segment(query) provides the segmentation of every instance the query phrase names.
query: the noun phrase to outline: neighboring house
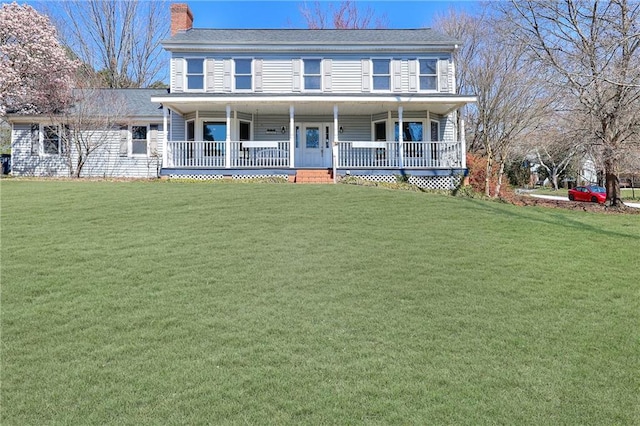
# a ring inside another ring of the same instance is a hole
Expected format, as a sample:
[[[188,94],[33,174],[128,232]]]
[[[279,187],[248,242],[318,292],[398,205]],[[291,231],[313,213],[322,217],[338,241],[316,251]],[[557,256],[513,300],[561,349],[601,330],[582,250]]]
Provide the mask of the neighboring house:
[[[427,188],[453,188],[466,172],[464,135],[457,114],[457,110],[476,99],[455,94],[454,64],[452,56],[459,42],[428,29],[379,30],[318,30],[192,29],[193,17],[187,5],[175,3],[172,7],[172,36],[162,44],[170,54],[170,91],[150,95],[150,106],[162,106],[161,128],[169,130],[157,144],[161,176],[204,178],[259,176],[288,176],[291,180],[308,169],[324,169],[338,175],[359,175],[369,179],[394,181],[398,175],[408,175],[413,182]],[[27,157],[28,152],[21,152],[19,158]]]

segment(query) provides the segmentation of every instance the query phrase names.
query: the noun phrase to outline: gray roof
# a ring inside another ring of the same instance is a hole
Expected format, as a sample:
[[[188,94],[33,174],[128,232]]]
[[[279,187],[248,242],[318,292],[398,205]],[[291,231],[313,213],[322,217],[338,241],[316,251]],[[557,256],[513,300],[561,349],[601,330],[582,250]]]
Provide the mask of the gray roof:
[[[74,95],[80,103],[86,99],[90,109],[98,114],[102,113],[109,114],[114,112],[121,113],[131,116],[143,116],[147,117],[152,116],[162,117],[163,113],[159,103],[151,103],[151,97],[167,94],[167,89],[144,89],[136,88],[120,89],[94,88],[92,89],[74,89]]]
[[[439,33],[429,28],[416,29],[318,29],[314,30],[310,29],[192,29],[178,33],[164,42],[165,45],[192,44],[200,44],[205,43],[239,45],[253,44],[257,45],[274,44],[343,45],[347,44],[362,45],[390,45],[407,44],[430,45],[451,45],[460,44],[457,40]]]

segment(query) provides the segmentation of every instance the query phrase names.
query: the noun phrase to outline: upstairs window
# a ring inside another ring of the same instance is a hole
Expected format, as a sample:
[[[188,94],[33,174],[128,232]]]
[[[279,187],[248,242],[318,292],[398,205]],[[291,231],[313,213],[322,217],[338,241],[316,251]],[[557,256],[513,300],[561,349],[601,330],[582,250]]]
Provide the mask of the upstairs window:
[[[187,90],[204,90],[204,59],[186,59],[186,74]]]
[[[304,86],[305,90],[321,90],[321,63],[320,59],[304,59]]]
[[[437,59],[419,59],[419,76],[420,90],[437,90]]]
[[[252,59],[235,59],[235,90],[252,90]]]
[[[135,126],[131,126],[131,155],[147,155],[148,151],[148,130],[147,126],[137,126],[133,125]]]
[[[372,76],[373,80],[373,90],[390,90],[390,59],[372,59],[373,68],[373,72]]]

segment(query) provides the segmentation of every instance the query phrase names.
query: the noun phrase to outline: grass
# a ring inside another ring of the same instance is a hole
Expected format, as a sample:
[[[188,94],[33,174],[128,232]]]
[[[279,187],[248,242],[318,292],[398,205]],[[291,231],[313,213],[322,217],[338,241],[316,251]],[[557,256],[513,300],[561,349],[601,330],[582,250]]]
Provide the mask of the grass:
[[[490,424],[637,424],[639,420],[640,311],[638,301],[640,228],[639,217],[517,207],[487,201],[346,185],[225,184],[154,182],[45,182],[12,180],[1,183],[2,425],[51,424]]]

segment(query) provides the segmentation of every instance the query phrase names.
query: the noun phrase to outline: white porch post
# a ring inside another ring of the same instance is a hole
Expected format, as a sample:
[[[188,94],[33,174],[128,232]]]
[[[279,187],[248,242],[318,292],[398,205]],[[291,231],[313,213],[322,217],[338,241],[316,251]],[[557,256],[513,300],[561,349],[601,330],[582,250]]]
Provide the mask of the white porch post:
[[[162,164],[162,168],[168,167],[168,112],[168,108],[163,104],[163,141]]]
[[[295,159],[295,141],[296,133],[294,115],[295,110],[294,105],[290,105],[289,112],[290,115],[289,120],[289,142],[290,146],[289,149],[290,153],[289,154],[289,158],[290,168],[296,168],[294,163]]]
[[[466,149],[465,130],[465,126],[464,119],[460,119],[459,121],[460,125],[459,132],[460,141],[461,159],[461,164],[463,169],[467,167],[466,164]]]
[[[398,141],[399,147],[399,167],[402,169],[404,166],[404,158],[403,135],[403,106],[398,106],[398,117],[399,123],[398,121],[399,129]]]
[[[333,110],[334,117],[333,124],[334,129],[333,130],[334,139],[332,145],[332,157],[333,177],[334,183],[337,183],[337,167],[339,151],[339,141],[338,134],[339,136],[338,115],[339,110],[338,105],[334,105]]]
[[[226,130],[225,153],[225,168],[230,168],[231,162],[231,142],[230,144],[231,138],[231,106],[226,104]]]

